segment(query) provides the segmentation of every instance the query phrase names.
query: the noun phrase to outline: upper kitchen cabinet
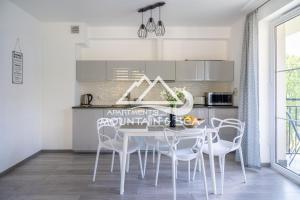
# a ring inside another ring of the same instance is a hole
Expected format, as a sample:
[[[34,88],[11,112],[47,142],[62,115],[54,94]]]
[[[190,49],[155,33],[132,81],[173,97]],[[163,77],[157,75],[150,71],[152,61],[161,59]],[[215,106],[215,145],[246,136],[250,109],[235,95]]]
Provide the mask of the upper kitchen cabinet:
[[[210,81],[233,81],[234,79],[234,62],[232,61],[205,61],[205,80]]]
[[[76,80],[80,82],[90,82],[105,81],[106,79],[106,61],[88,60],[84,60],[80,61],[77,61],[76,64]]]
[[[204,70],[205,68],[204,61],[177,61],[176,64],[176,81],[200,81],[204,80]]]
[[[145,62],[146,66],[146,73],[145,73],[150,80],[154,80],[157,76],[159,76],[164,80],[175,80],[175,61],[147,61]]]
[[[143,61],[107,61],[107,80],[137,80],[141,78],[145,73],[145,62]]]

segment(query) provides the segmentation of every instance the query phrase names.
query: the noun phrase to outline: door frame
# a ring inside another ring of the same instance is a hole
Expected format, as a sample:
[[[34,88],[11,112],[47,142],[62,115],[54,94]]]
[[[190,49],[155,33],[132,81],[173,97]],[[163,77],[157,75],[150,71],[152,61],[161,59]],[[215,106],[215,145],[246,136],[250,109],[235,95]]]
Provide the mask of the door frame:
[[[270,24],[269,31],[270,29],[270,59],[269,57],[270,63],[270,86],[271,84],[270,91],[270,101],[270,105],[269,109],[271,118],[270,123],[271,143],[270,141],[271,163],[271,167],[283,175],[296,182],[300,185],[300,175],[298,175],[294,172],[288,169],[283,167],[276,163],[276,138],[277,132],[276,125],[276,92],[277,87],[276,82],[276,68],[277,62],[276,64],[277,52],[277,44],[276,27],[296,17],[300,16],[300,7],[296,7],[282,15],[273,20]]]

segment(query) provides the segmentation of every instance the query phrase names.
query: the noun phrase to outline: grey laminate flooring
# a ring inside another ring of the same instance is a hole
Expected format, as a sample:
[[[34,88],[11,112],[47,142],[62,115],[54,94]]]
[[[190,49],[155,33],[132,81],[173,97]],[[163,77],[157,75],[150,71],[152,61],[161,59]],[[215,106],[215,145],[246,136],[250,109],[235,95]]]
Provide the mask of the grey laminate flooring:
[[[147,156],[149,157],[145,179],[141,180],[139,175],[137,155],[132,155],[130,172],[126,175],[125,192],[124,196],[119,195],[120,174],[119,171],[119,161],[118,156],[116,156],[114,173],[110,173],[111,154],[105,154],[101,155],[96,183],[91,183],[95,154],[50,153],[43,153],[4,176],[0,178],[0,199],[3,200],[149,200],[172,200],[171,167],[169,159],[162,157],[158,187],[154,187],[155,168],[152,162],[152,156]],[[242,173],[238,164],[227,159],[225,170],[225,186],[223,195],[209,195],[209,199],[244,200],[295,200],[300,199],[300,187],[280,175],[269,168],[263,168],[260,170],[253,170],[247,169],[247,176],[248,180],[247,184],[242,183]],[[177,183],[177,200],[192,200],[205,199],[203,188],[203,184],[201,176],[197,173],[196,182],[187,183],[187,163],[179,163],[179,169]],[[216,162],[218,190],[219,192],[219,169]],[[210,177],[209,168],[207,167],[208,181]],[[211,192],[211,185],[209,180],[209,191]]]

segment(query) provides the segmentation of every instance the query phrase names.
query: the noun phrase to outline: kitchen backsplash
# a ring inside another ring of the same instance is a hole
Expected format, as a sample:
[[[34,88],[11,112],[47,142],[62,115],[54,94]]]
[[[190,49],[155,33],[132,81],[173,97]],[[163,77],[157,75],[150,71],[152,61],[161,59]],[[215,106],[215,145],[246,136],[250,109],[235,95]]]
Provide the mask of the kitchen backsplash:
[[[92,103],[94,105],[113,105],[118,99],[122,97],[122,96],[132,84],[132,82],[124,81],[108,81],[106,82],[80,83],[79,86],[80,95],[90,93],[94,96]],[[187,91],[188,91],[194,96],[203,96],[205,92],[232,92],[232,83],[224,82],[167,82],[167,85],[172,88],[174,87],[181,88],[185,87]],[[160,93],[163,89],[162,87],[158,85],[151,90],[145,97],[144,100],[161,100]],[[148,86],[145,82],[139,87],[134,89],[131,93],[131,99],[138,98]]]

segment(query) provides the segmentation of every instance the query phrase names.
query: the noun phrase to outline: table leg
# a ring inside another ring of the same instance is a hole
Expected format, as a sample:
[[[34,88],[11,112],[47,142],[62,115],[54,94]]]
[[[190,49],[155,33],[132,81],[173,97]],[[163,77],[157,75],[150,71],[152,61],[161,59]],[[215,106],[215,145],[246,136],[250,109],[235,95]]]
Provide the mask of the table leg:
[[[214,158],[213,150],[212,141],[212,133],[208,133],[208,141],[209,155],[210,167],[211,173],[212,185],[214,194],[217,194],[216,183],[215,171]]]
[[[122,160],[121,175],[120,192],[121,195],[124,194],[124,186],[125,182],[126,166],[126,161],[128,145],[128,135],[126,134],[124,134],[123,139],[123,145]]]

